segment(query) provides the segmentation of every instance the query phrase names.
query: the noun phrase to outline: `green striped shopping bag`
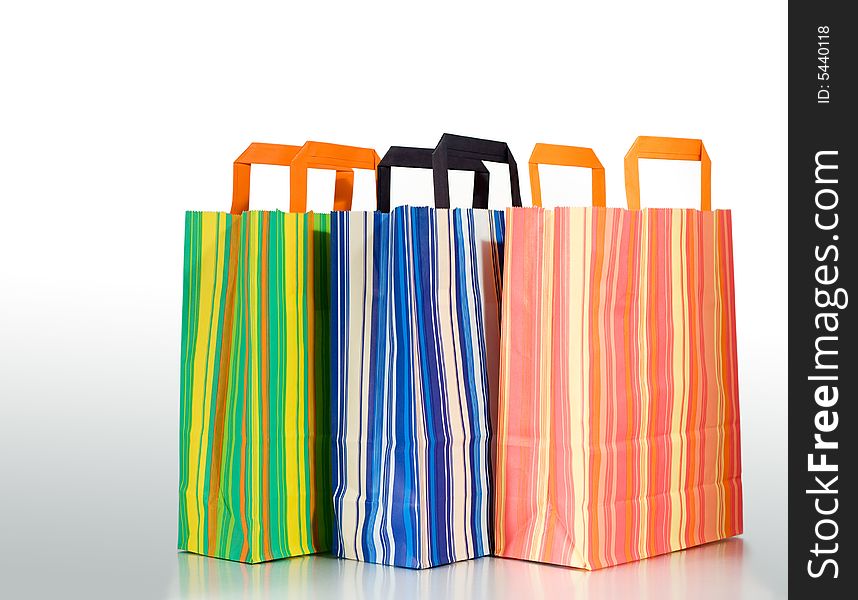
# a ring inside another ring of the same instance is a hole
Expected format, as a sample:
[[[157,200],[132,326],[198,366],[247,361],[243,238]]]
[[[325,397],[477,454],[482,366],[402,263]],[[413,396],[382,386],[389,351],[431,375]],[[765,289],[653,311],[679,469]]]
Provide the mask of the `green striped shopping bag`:
[[[336,169],[335,209],[349,209],[354,168],[375,168],[379,158],[374,151],[309,142],[302,147],[254,143],[235,162],[232,212],[188,212],[186,216],[181,364],[179,549],[206,555],[251,563],[327,550],[330,545],[332,512],[330,484],[329,387],[329,215],[306,212],[306,168]],[[249,210],[249,179],[251,163],[292,166],[290,212]]]

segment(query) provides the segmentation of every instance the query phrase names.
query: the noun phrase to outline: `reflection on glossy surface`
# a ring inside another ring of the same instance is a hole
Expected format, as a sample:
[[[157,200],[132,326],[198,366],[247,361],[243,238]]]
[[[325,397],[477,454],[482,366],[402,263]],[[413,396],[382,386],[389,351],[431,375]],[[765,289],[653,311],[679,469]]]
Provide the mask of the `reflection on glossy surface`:
[[[283,594],[289,597],[390,599],[417,596],[431,598],[475,597],[488,588],[492,570],[486,568],[485,560],[468,561],[429,570],[419,571],[337,559],[327,555],[298,557],[257,565],[248,565],[183,553],[178,554],[179,567],[179,598],[199,598],[266,597]]]
[[[561,590],[569,598],[739,598],[743,596],[743,561],[744,543],[739,537],[699,547],[591,572],[518,561],[506,560],[496,576],[496,585],[510,598],[536,597],[551,597]],[[759,593],[747,596],[760,597]]]
[[[766,598],[772,595],[744,567],[745,543],[740,537],[594,572],[528,562],[495,558],[485,558],[419,571],[341,560],[325,555],[292,558],[256,565],[249,565],[182,553],[178,553],[178,580],[172,588],[171,598],[347,598],[392,600],[413,597],[439,599],[466,598],[514,598],[518,600],[547,597],[584,598],[696,598]]]

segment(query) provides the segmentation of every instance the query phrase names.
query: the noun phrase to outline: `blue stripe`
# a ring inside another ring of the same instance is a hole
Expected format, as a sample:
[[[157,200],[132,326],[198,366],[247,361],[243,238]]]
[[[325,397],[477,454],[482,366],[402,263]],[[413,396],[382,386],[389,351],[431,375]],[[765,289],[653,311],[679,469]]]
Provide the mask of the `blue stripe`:
[[[335,523],[339,523],[342,516],[344,496],[346,488],[345,475],[346,450],[345,445],[345,399],[347,391],[347,340],[344,333],[349,329],[346,296],[349,286],[349,278],[347,257],[348,243],[347,229],[348,221],[344,213],[333,213],[331,220],[331,279],[341,284],[330,286],[331,302],[331,379],[332,401],[331,406],[332,458],[332,489],[334,500]],[[332,547],[332,553],[342,556],[345,550],[341,527],[335,526]]]
[[[392,356],[391,362],[394,366],[394,376],[388,392],[396,408],[394,422],[396,451],[394,455],[395,462],[393,468],[394,483],[392,528],[394,532],[402,532],[402,539],[392,539],[393,554],[387,558],[395,564],[410,566],[418,566],[418,503],[416,471],[417,448],[414,438],[413,422],[416,416],[414,410],[414,366],[410,351],[413,343],[410,307],[412,303],[410,277],[407,258],[409,249],[406,243],[405,220],[394,218],[402,213],[397,209],[387,225],[388,233],[392,225],[395,251],[391,261],[395,282],[393,308],[396,352]]]
[[[381,551],[381,557],[387,555],[383,548],[379,549],[374,546],[372,533],[377,521],[381,497],[385,487],[381,477],[382,461],[383,432],[385,409],[384,361],[385,355],[383,343],[387,326],[387,279],[387,259],[389,239],[387,235],[378,235],[384,232],[374,217],[373,226],[372,265],[373,263],[371,308],[369,372],[367,407],[367,426],[366,439],[368,448],[366,470],[366,487],[368,491],[366,502],[367,515],[364,524],[363,540],[365,557],[370,561],[377,560],[377,551]]]

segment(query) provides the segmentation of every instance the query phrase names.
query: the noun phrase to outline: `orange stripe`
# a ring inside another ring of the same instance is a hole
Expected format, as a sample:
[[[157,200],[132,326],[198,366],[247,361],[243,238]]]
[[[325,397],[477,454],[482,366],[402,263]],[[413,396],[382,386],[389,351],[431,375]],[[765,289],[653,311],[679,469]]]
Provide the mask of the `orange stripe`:
[[[216,409],[213,436],[209,495],[208,500],[209,519],[207,552],[212,553],[216,551],[218,536],[218,503],[220,495],[224,425],[227,400],[231,344],[233,330],[240,233],[240,216],[226,215],[231,222],[230,235],[230,247],[226,301],[225,304],[220,363],[221,367],[218,376],[218,390],[216,398]]]
[[[631,492],[635,489],[636,459],[636,453],[631,451],[632,438],[635,431],[635,413],[636,403],[632,401],[633,397],[632,382],[632,358],[631,343],[633,339],[631,324],[631,314],[632,302],[628,301],[624,304],[623,319],[623,328],[624,356],[625,360],[624,381],[626,397],[626,413],[627,423],[625,438],[628,444],[628,450],[626,454],[626,493],[629,500],[626,504],[625,517],[626,517],[624,539],[625,557],[627,561],[635,560],[631,549],[637,546],[634,534],[633,523],[635,519],[635,504],[631,501]],[[628,228],[628,243],[626,255],[627,269],[625,292],[628,299],[633,297],[634,274],[638,265],[635,261],[635,247],[636,239],[634,229],[634,223],[639,213],[623,213],[627,218],[626,224]]]
[[[600,512],[601,451],[599,447],[599,440],[601,432],[601,400],[602,396],[601,341],[598,333],[599,317],[598,311],[601,304],[600,283],[602,275],[603,255],[601,248],[604,240],[605,210],[593,208],[593,265],[591,277],[590,316],[591,350],[590,369],[591,367],[590,425],[591,467],[590,498],[590,561],[596,569],[603,564],[600,557],[601,545],[600,530],[599,526]]]

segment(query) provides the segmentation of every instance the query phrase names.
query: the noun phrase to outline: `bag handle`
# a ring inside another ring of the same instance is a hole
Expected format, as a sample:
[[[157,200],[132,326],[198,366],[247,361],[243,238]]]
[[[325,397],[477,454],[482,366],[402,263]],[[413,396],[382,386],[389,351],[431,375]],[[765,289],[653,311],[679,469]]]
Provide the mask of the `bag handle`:
[[[348,181],[339,179],[339,170],[356,168],[376,171],[380,158],[374,149],[349,146],[312,141],[307,141],[291,162],[290,185],[290,212],[306,212],[307,196],[307,168],[334,169],[338,171],[337,184],[341,183],[342,189],[335,189],[334,211],[350,211],[353,186],[353,175]]]
[[[624,164],[626,193],[629,210],[640,210],[640,189],[638,163],[639,158],[701,161],[701,211],[711,211],[711,162],[701,139],[695,139],[644,136],[640,136],[635,141],[626,155]]]
[[[252,164],[262,164],[289,167],[297,154],[301,151],[301,146],[284,145],[254,142],[250,144],[246,150],[234,161],[233,172],[233,198],[230,212],[235,215],[249,210],[250,177]],[[335,201],[346,202],[350,205],[353,185],[353,170],[338,168],[336,173],[335,194]]]
[[[444,133],[432,154],[435,201],[436,208],[450,208],[449,180],[448,173],[451,158],[466,158],[492,162],[508,163],[510,173],[510,184],[513,206],[521,207],[521,197],[517,164],[507,143]]]
[[[528,163],[532,195],[532,205],[542,207],[541,190],[538,168],[538,164],[588,168],[592,169],[592,206],[606,207],[606,191],[605,172],[604,168],[593,150],[588,148],[536,143]]]
[[[390,212],[391,167],[433,169],[432,158],[433,149],[392,146],[380,161],[377,170],[377,210],[381,212]],[[480,160],[461,157],[451,157],[449,161],[449,168],[455,170],[474,171],[473,208],[487,208],[490,175],[488,170]]]

